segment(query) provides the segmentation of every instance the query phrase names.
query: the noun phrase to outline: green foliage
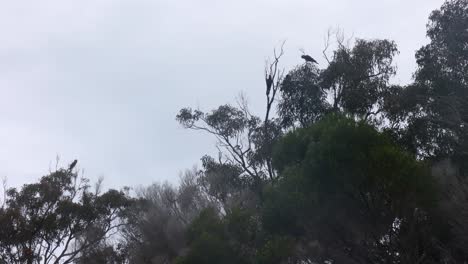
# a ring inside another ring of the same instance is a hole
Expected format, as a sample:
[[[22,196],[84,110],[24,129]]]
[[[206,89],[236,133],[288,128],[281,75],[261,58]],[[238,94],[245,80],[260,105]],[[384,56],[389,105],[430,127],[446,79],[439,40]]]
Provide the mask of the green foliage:
[[[379,114],[385,113],[385,107],[389,107],[386,99],[400,89],[398,87],[390,85],[389,80],[396,72],[396,68],[393,64],[393,58],[398,52],[395,42],[387,40],[366,40],[358,39],[352,48],[346,47],[339,39],[339,44],[326,68],[321,70],[310,64],[301,65],[290,71],[285,77],[280,88],[281,92],[281,99],[278,107],[278,111],[283,127],[289,127],[299,125],[303,127],[317,121],[329,112],[342,112],[360,119],[367,120],[371,117],[379,122]]]
[[[325,92],[320,85],[320,70],[311,64],[304,64],[297,67],[289,72],[285,77],[280,88],[281,94],[281,100],[278,106],[278,112],[281,118],[281,122],[284,127],[289,127],[293,125],[297,122],[302,126],[306,126],[311,123],[317,121],[330,107],[327,101]]]
[[[19,191],[13,188],[8,190],[4,207],[0,208],[0,258],[9,263],[57,263],[63,261],[72,261],[76,259],[88,248],[98,244],[108,235],[116,231],[124,217],[125,211],[134,202],[123,191],[110,190],[102,194],[89,191],[88,181],[84,179],[79,179],[76,173],[69,170],[61,169],[39,179],[39,183],[26,184]]]
[[[185,256],[178,259],[176,263],[181,264],[198,263],[202,264],[213,263],[245,263],[243,261],[232,246],[227,235],[227,227],[216,211],[212,209],[206,209],[200,213],[199,217],[193,221],[189,229],[188,233],[190,248],[188,252]]]
[[[279,236],[273,236],[267,240],[264,246],[260,249],[256,258],[256,263],[260,264],[277,263],[289,263],[288,260],[292,258],[294,250],[294,244],[295,244],[293,240],[287,237]]]
[[[240,105],[239,108],[228,105],[222,105],[208,113],[188,108],[181,109],[176,118],[184,127],[191,129],[204,131],[215,136],[218,141],[218,146],[226,151],[224,161],[222,158],[221,151],[219,163],[226,164],[231,167],[238,167],[242,169],[243,174],[247,175],[251,180],[252,187],[259,189],[262,181],[268,178],[272,179],[275,175],[271,167],[271,146],[282,134],[281,128],[275,120],[266,119],[262,122],[260,118],[250,113],[248,109],[247,105]]]
[[[380,106],[383,95],[382,93],[389,88],[388,83],[390,77],[395,74],[395,66],[392,65],[393,58],[398,51],[394,42],[386,40],[375,40],[371,41],[361,40],[357,40],[355,45],[351,50],[342,45],[334,52],[333,59],[327,69],[324,70],[322,78],[322,84],[325,89],[329,89],[333,94],[333,109],[342,109],[348,113],[360,116],[364,116],[372,112],[373,108]]]
[[[415,75],[415,84],[407,88],[418,94],[412,99],[413,110],[408,111],[409,126],[405,135],[416,147],[421,156],[439,159],[449,157],[457,160],[459,165],[466,166],[468,139],[468,47],[465,43],[468,43],[468,4],[466,0],[455,0],[446,2],[441,9],[433,12],[429,19],[427,34],[431,41],[416,53],[418,68]]]
[[[298,129],[288,134],[278,144],[274,154],[274,163],[280,172],[280,181],[268,191],[267,200],[263,208],[263,213],[265,228],[274,233],[316,239],[325,244],[336,244],[341,239],[340,246],[356,248],[368,252],[355,257],[368,257],[371,245],[378,245],[381,238],[391,229],[396,218],[403,222],[417,209],[430,208],[435,205],[435,195],[434,182],[424,164],[418,161],[391,142],[389,138],[363,122],[359,122],[334,114],[308,128]],[[378,238],[369,241],[371,235]]]
[[[205,189],[207,193],[224,204],[226,204],[230,198],[238,193],[248,185],[242,174],[243,173],[242,168],[233,164],[225,164],[217,162],[210,156],[204,156],[202,159],[203,170],[199,179],[200,183]]]

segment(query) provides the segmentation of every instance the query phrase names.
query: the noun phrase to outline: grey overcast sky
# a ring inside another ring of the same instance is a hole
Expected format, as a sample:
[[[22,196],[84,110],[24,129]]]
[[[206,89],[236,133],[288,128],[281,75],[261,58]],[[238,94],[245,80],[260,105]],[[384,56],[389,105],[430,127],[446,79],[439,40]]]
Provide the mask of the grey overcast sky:
[[[179,172],[196,164],[201,156],[215,151],[212,138],[182,129],[174,119],[179,109],[185,106],[199,107],[206,110],[224,103],[232,102],[241,91],[248,95],[253,110],[261,111],[263,104],[263,70],[264,62],[281,40],[287,39],[283,64],[286,69],[301,62],[299,49],[303,48],[320,62],[324,62],[321,53],[327,28],[338,26],[358,38],[388,38],[396,41],[401,51],[396,61],[399,71],[394,81],[400,83],[408,83],[415,68],[414,52],[426,42],[425,27],[429,13],[443,4],[442,0],[174,0],[72,0],[12,1],[0,0],[0,177],[7,177],[11,186],[27,183],[47,173],[58,154],[64,165],[77,158],[87,177],[94,179],[104,176],[106,185],[113,187],[125,185],[132,186],[160,181],[176,182]]]

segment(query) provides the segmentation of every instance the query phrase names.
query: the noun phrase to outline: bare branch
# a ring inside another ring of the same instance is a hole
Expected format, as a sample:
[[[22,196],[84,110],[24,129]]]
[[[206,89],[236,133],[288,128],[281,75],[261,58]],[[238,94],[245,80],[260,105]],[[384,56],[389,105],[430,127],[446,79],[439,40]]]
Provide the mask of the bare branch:
[[[284,70],[279,70],[279,62],[281,58],[284,54],[284,49],[285,41],[283,41],[280,47],[279,53],[277,52],[275,47],[273,54],[274,53],[273,61],[270,63],[267,62],[265,69],[265,80],[267,85],[266,90],[266,96],[267,101],[266,110],[264,122],[265,124],[268,122],[271,109],[273,103],[275,99],[276,94],[280,86],[283,76]]]
[[[323,56],[327,62],[329,65],[330,63],[330,59],[328,57],[327,52],[330,46],[330,40],[332,32],[332,30],[330,27],[327,31],[327,35],[324,38],[324,49],[322,51]]]

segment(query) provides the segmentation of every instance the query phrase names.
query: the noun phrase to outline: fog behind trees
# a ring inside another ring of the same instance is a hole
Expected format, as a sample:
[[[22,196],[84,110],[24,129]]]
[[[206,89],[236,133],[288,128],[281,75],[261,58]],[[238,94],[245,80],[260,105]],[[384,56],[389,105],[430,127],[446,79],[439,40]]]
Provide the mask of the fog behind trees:
[[[454,0],[446,2],[430,14],[425,32],[430,41],[415,52],[414,78],[407,85],[393,82],[399,72],[394,58],[399,54],[398,43],[392,39],[348,37],[341,29],[330,29],[325,35],[320,58],[302,49],[294,67],[283,66],[287,42],[281,42],[266,61],[262,75],[264,102],[262,111],[251,106],[243,93],[233,101],[208,108],[190,105],[184,106],[173,117],[181,127],[195,134],[204,134],[212,138],[217,152],[199,157],[201,165],[186,169],[177,184],[158,182],[136,188],[124,186],[114,189],[104,188],[102,180],[90,181],[79,169],[79,160],[72,160],[69,165],[53,167],[45,176],[17,188],[5,186],[0,213],[0,263],[317,263],[464,263],[468,261],[468,101],[468,1]]]

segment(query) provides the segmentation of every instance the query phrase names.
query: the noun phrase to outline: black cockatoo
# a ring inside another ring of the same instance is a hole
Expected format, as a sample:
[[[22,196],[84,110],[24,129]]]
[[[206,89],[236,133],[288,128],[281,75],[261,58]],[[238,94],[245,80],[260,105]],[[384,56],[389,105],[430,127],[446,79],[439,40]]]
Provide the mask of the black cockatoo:
[[[266,79],[265,78],[266,82],[267,89],[266,91],[266,95],[269,95],[273,82],[273,79],[270,73]]]
[[[72,171],[74,167],[75,167],[78,161],[75,159],[69,166],[69,171]]]
[[[315,59],[308,55],[302,55],[301,58],[305,60],[307,62],[315,63],[318,64],[318,63]]]

